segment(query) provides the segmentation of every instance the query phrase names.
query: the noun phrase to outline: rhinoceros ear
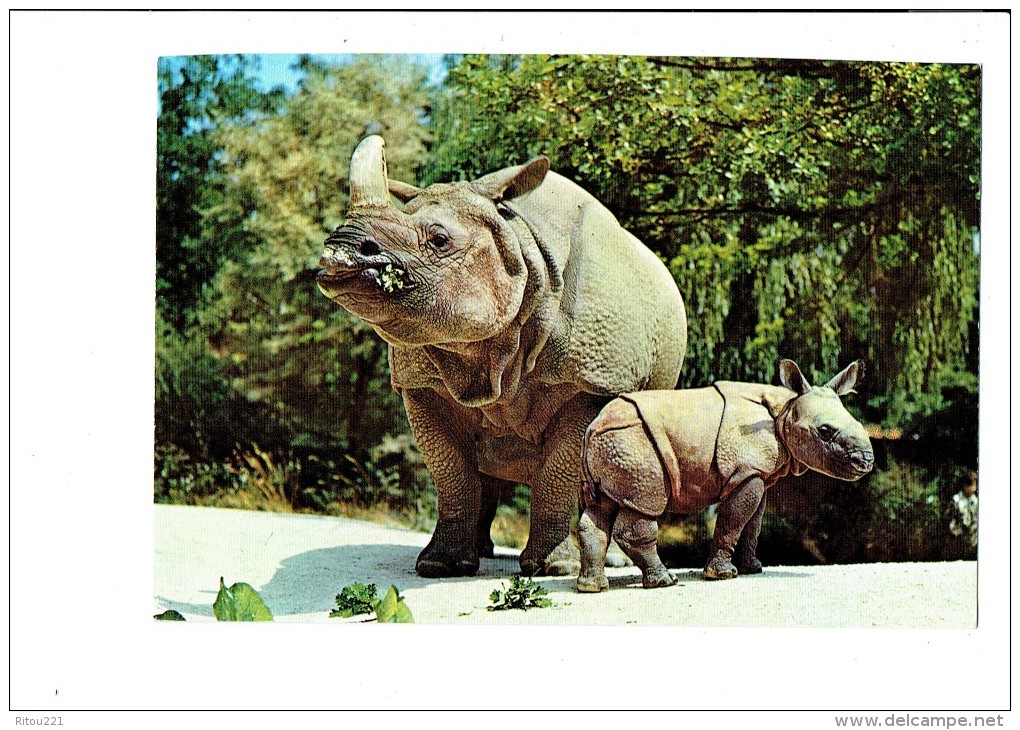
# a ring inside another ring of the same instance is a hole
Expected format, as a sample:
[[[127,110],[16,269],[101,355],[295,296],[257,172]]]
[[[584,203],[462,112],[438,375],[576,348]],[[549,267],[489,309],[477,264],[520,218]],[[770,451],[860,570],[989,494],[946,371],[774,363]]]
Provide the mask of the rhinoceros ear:
[[[863,360],[857,360],[831,379],[825,386],[833,390],[840,396],[851,393],[856,392],[854,389],[863,379],[865,371],[865,365]]]
[[[786,387],[801,395],[809,391],[811,386],[797,364],[792,360],[783,358],[778,363],[780,381]]]
[[[388,189],[390,193],[403,203],[405,203],[418,196],[423,190],[413,185],[394,180],[388,180]]]
[[[550,161],[545,157],[539,157],[525,164],[508,168],[485,175],[472,183],[472,188],[486,197],[496,202],[512,199],[531,191],[542,183],[550,168]]]

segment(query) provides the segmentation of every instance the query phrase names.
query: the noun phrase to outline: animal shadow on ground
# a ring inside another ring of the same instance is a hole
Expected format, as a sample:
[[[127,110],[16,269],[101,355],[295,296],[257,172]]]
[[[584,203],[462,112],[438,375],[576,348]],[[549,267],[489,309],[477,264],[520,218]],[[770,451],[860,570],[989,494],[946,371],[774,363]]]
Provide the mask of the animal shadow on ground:
[[[369,545],[350,545],[310,550],[285,559],[270,580],[262,586],[254,585],[274,616],[309,614],[320,615],[325,622],[342,588],[353,583],[375,584],[381,596],[390,585],[395,585],[401,592],[439,583],[465,583],[481,579],[508,578],[520,574],[517,555],[498,547],[495,558],[482,558],[477,575],[457,578],[422,578],[413,570],[421,547],[410,545],[373,544]],[[187,614],[212,616],[212,606],[216,598],[218,585],[211,585],[208,590],[208,603],[189,603],[160,598],[163,606]],[[576,576],[536,578],[551,593],[576,594]],[[642,590],[640,574],[636,572],[610,577],[610,590],[629,589]],[[736,580],[807,577],[801,572],[766,568],[763,574],[741,577]],[[701,581],[701,570],[673,569],[672,573],[680,583]]]
[[[217,595],[218,590],[207,590],[209,596],[208,603],[193,603],[177,601],[160,596],[156,596],[157,601],[163,608],[159,611],[175,610],[183,614],[202,615],[212,617],[213,613],[212,607]]]
[[[516,555],[498,554],[494,559],[482,559],[478,573],[474,576],[442,579],[420,577],[413,569],[421,546],[378,544],[374,545],[354,545],[317,549],[298,554],[284,560],[270,581],[258,590],[275,615],[308,614],[321,613],[324,620],[335,606],[335,598],[344,587],[353,583],[376,584],[380,596],[393,584],[401,592],[442,582],[451,584],[474,581],[480,578],[506,577],[520,573]]]
[[[376,584],[380,597],[392,584],[402,591],[442,582],[462,582],[485,578],[508,577],[519,573],[517,556],[497,548],[496,558],[482,559],[478,574],[470,577],[437,579],[419,577],[413,568],[422,546],[382,544],[361,544],[311,550],[284,559],[271,579],[263,585],[253,585],[275,617],[300,614],[321,614],[323,620],[328,620],[328,614],[336,606],[335,598],[344,587],[354,583]],[[213,616],[212,605],[216,599],[218,584],[209,586],[207,603],[191,603],[158,597],[162,606],[187,614]]]

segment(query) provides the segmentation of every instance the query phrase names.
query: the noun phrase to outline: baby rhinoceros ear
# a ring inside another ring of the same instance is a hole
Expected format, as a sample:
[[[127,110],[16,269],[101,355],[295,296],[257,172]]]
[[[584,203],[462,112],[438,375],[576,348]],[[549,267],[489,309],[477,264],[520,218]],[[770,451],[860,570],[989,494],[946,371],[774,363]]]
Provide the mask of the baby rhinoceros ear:
[[[840,396],[856,392],[854,389],[863,379],[865,371],[865,364],[863,360],[856,360],[825,384]]]
[[[812,387],[795,362],[789,359],[780,359],[778,364],[780,381],[786,387],[800,395],[807,393]]]

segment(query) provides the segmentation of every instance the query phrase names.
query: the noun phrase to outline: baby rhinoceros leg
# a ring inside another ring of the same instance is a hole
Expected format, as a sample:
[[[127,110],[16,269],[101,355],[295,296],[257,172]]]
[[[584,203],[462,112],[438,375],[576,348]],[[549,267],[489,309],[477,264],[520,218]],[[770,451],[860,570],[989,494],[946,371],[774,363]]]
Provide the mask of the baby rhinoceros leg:
[[[766,507],[767,495],[763,495],[757,510],[745,526],[738,541],[734,559],[734,564],[741,575],[747,575],[761,573],[763,569],[762,563],[756,556],[757,545],[763,516]]]
[[[629,508],[621,508],[616,524],[614,536],[620,546],[641,570],[643,587],[648,588],[668,587],[675,584],[676,580],[669,572],[660,559],[657,552],[657,536],[658,528],[656,520]]]
[[[598,582],[604,567],[608,540],[611,535],[623,551],[641,569],[644,587],[649,588],[673,585],[676,581],[661,562],[657,553],[657,524],[654,517],[663,513],[667,505],[665,479],[658,454],[650,440],[635,405],[624,399],[616,399],[608,404],[588,429],[583,450],[585,488],[591,493],[583,499],[587,518],[578,526],[582,548],[582,574],[577,584],[580,591],[605,590],[596,586],[609,585]]]
[[[593,593],[607,590],[609,585],[604,570],[606,562],[606,555],[610,538],[616,518],[617,506],[609,500],[603,500],[585,507],[578,522],[578,538],[580,545],[580,558],[581,566],[576,586],[578,591]]]
[[[738,566],[733,564],[734,555],[743,532],[747,530],[746,540],[737,562],[753,573],[755,562],[760,570],[760,564],[754,556],[764,505],[764,484],[760,478],[755,477],[738,486],[720,505],[710,556],[703,574],[704,578],[710,580],[730,579],[739,575]]]

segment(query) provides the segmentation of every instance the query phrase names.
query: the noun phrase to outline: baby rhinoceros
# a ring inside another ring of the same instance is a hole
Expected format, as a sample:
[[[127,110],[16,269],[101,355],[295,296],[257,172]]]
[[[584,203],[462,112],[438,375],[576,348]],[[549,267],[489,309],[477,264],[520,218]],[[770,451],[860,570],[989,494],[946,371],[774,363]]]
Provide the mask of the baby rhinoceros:
[[[784,359],[778,364],[782,386],[720,381],[709,387],[689,390],[647,391],[622,395],[607,404],[585,433],[582,450],[581,518],[578,529],[582,565],[576,588],[582,592],[598,592],[609,588],[604,570],[607,545],[611,535],[641,570],[644,588],[669,586],[676,582],[657,556],[657,518],[665,513],[692,514],[715,503],[720,503],[711,553],[703,574],[706,579],[726,579],[763,570],[755,553],[766,501],[766,490],[789,473],[800,475],[809,469],[843,480],[854,481],[871,471],[875,458],[865,428],[846,411],[839,396],[852,392],[864,375],[864,363],[856,361],[821,387],[812,387],[793,360]]]

